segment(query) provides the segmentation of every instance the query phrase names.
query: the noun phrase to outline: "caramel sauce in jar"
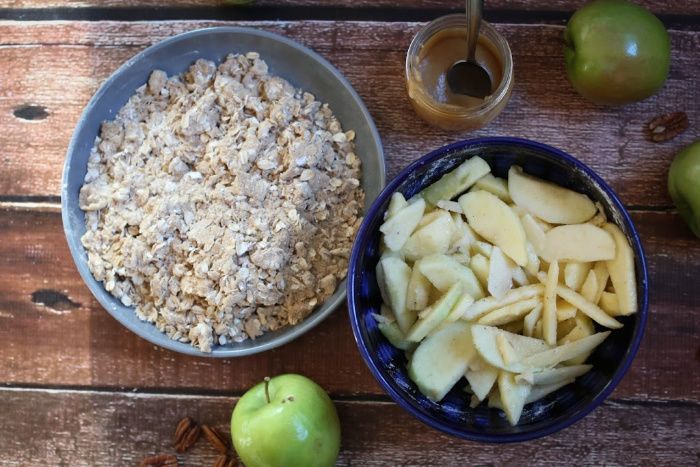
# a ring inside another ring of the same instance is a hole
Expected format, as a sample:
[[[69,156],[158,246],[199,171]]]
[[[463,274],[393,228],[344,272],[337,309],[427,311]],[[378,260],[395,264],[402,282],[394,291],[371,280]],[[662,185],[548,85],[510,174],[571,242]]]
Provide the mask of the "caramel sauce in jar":
[[[452,93],[446,79],[447,72],[457,62],[466,58],[466,20],[463,15],[447,15],[430,23],[416,35],[409,49],[406,62],[406,84],[409,98],[417,114],[430,124],[447,130],[471,131],[485,126],[498,116],[508,102],[513,86],[512,56],[507,43],[493,27],[483,21],[476,49],[476,61],[489,73],[492,83],[492,94],[483,99]]]

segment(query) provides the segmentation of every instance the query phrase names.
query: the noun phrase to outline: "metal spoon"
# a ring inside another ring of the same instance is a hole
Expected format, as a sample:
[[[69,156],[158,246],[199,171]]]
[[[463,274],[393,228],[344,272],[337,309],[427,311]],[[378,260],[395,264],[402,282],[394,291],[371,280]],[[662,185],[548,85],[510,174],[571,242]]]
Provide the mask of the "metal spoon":
[[[482,99],[491,94],[491,89],[492,85],[489,73],[480,65],[475,60],[475,55],[479,32],[483,6],[483,0],[466,0],[467,34],[467,59],[456,63],[448,70],[447,77],[448,84],[453,93],[460,94]]]

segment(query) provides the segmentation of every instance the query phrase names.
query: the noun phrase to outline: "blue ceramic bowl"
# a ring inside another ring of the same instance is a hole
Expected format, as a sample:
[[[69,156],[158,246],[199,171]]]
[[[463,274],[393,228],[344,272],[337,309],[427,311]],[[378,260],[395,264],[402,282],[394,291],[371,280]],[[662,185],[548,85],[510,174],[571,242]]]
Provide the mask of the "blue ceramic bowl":
[[[370,208],[357,236],[350,261],[347,286],[347,299],[352,328],[361,354],[372,373],[384,389],[400,406],[427,425],[449,434],[470,440],[488,442],[518,442],[548,435],[566,427],[588,414],[608,396],[621,380],[632,361],[642,338],[648,308],[648,280],[644,256],[637,232],[625,209],[608,185],[590,169],[570,155],[540,143],[515,138],[482,138],[457,143],[440,149],[419,159],[404,170],[383,190]],[[510,165],[519,164],[528,173],[587,194],[602,205],[608,218],[619,226],[628,238],[635,254],[639,309],[637,314],[619,319],[625,327],[614,331],[594,352],[588,360],[594,368],[573,383],[539,401],[526,406],[517,426],[511,426],[501,410],[487,408],[485,403],[474,409],[469,407],[470,398],[461,390],[467,383],[463,379],[439,404],[423,396],[407,374],[404,352],[393,347],[380,332],[371,313],[379,313],[381,302],[375,271],[379,256],[380,228],[392,194],[399,191],[408,199],[468,158],[479,155],[490,164],[494,175],[506,178]]]

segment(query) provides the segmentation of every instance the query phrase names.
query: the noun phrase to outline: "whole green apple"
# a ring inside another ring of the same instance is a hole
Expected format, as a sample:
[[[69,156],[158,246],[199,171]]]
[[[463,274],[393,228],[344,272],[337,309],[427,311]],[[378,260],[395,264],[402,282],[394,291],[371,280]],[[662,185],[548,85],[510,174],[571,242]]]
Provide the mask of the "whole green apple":
[[[340,447],[340,424],[335,406],[327,394],[318,384],[303,376],[295,374],[287,374],[267,379],[245,393],[235,406],[231,420],[231,432],[234,446],[243,463],[248,467],[279,467],[283,466],[296,467],[332,466],[337,458]]]
[[[670,167],[668,177],[668,188],[670,196],[676,205],[680,213],[687,223],[694,234],[700,238],[700,139],[685,148],[675,157]]]
[[[564,54],[569,80],[578,93],[596,103],[615,105],[624,104],[642,100],[653,95],[664,85],[670,66],[670,39],[666,29],[659,19],[645,8],[625,0],[594,0],[576,11],[566,25]]]

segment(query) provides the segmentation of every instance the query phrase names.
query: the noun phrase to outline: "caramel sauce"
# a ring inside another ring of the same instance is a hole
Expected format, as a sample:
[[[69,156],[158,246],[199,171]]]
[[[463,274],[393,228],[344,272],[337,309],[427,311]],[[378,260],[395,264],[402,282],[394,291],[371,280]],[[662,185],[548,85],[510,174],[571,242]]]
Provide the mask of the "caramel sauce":
[[[467,108],[472,108],[480,105],[485,101],[480,99],[453,93],[447,84],[446,75],[449,69],[458,61],[465,60],[466,54],[467,30],[460,28],[450,28],[438,32],[427,41],[420,51],[417,66],[420,76],[420,80],[426,91],[435,101],[445,104],[451,104]],[[480,34],[477,44],[475,60],[489,73],[492,83],[492,93],[497,89],[503,78],[503,64],[494,44],[488,39]]]

